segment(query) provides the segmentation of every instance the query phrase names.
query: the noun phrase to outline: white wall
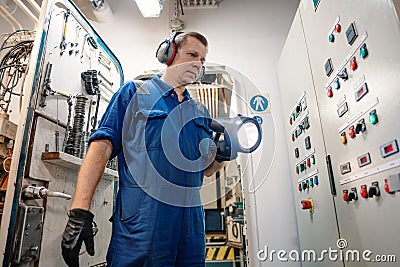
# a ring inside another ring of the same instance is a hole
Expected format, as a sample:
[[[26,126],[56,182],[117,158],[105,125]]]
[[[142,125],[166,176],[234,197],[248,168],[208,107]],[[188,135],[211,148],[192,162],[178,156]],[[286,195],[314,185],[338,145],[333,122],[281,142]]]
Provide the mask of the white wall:
[[[264,136],[270,137],[272,140],[264,140],[264,150],[273,151],[275,140],[277,149],[274,164],[270,173],[266,180],[254,194],[246,192],[246,214],[248,222],[249,249],[251,261],[250,266],[288,266],[287,262],[279,263],[276,259],[272,262],[268,260],[264,262],[257,261],[257,252],[267,246],[269,250],[273,249],[277,250],[284,249],[288,251],[298,248],[298,243],[296,222],[291,185],[289,178],[288,158],[284,136],[283,118],[280,103],[280,96],[276,74],[276,67],[284,43],[299,2],[295,0],[224,0],[219,9],[185,10],[185,15],[181,17],[185,24],[185,31],[198,31],[202,33],[208,38],[210,45],[207,61],[224,65],[236,70],[243,74],[246,94],[256,89],[261,92],[270,94],[271,108],[275,123],[276,137],[272,126],[268,128],[273,122],[271,117],[264,122],[266,124]],[[161,41],[169,35],[169,8],[167,0],[162,16],[158,18],[142,18],[134,3],[129,5],[134,8],[128,9],[122,5],[116,6],[110,3],[116,15],[111,22],[105,24],[93,23],[105,40],[121,61],[124,71],[126,80],[141,74],[143,70],[164,68],[155,60],[155,51]],[[260,184],[272,159],[273,153],[262,153],[260,167],[252,170],[256,187]]]

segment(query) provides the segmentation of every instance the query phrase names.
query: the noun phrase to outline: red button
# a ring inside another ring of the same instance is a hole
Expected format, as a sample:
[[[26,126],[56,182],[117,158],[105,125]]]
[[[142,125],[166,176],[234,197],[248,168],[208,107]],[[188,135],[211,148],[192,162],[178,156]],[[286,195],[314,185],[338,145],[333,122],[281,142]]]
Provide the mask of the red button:
[[[306,163],[307,167],[310,167],[311,165],[311,163],[310,158],[307,158],[307,162]]]
[[[357,58],[353,57],[350,62],[350,69],[354,71],[355,70],[356,70],[358,66],[357,65],[356,59]]]
[[[299,174],[299,169],[296,165],[296,173]]]
[[[348,200],[348,190],[343,190],[343,200],[347,202]]]
[[[289,121],[289,122],[291,126],[293,122],[291,117]]]
[[[311,209],[312,207],[312,202],[308,200],[303,200],[301,201],[302,207],[302,209]]]
[[[364,198],[368,198],[367,186],[366,185],[362,185],[361,187],[361,191],[360,192],[362,197]]]
[[[295,139],[294,134],[292,134],[292,138],[291,138],[293,142]]]
[[[333,96],[333,92],[331,87],[329,87],[329,89],[327,91],[327,96],[330,98],[334,97]]]
[[[351,138],[355,138],[356,134],[354,130],[354,126],[351,126],[349,129],[349,137]]]
[[[302,188],[301,184],[298,184],[298,189],[301,193],[302,190]]]
[[[335,31],[338,33],[340,33],[341,29],[341,25],[339,23],[335,25]]]

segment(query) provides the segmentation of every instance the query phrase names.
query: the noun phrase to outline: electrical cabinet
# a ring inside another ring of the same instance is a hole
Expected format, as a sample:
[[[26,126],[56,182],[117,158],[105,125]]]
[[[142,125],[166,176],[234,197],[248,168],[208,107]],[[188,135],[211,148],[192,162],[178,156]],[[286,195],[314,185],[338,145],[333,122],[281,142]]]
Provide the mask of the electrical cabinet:
[[[400,197],[399,191],[400,155],[399,151],[400,131],[400,99],[398,95],[400,56],[396,52],[400,36],[399,21],[392,1],[339,1],[323,0],[313,6],[310,0],[301,2],[280,59],[278,73],[286,121],[286,132],[291,167],[301,249],[315,249],[318,258],[322,250],[331,248],[337,251],[338,258],[333,260],[326,256],[323,262],[324,266],[377,266],[377,262],[385,262],[385,266],[397,266],[396,262],[399,258],[400,243],[393,231],[400,224],[400,217],[397,213]],[[303,260],[303,266],[320,266],[318,260]],[[306,109],[303,103],[306,98]]]

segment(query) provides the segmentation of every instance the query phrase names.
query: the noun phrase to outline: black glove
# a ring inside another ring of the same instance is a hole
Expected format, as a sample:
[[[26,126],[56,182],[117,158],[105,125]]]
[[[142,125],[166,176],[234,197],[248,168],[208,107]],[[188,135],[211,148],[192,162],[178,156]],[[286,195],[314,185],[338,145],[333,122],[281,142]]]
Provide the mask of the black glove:
[[[86,249],[89,255],[93,256],[95,254],[94,249],[94,241],[93,237],[97,232],[97,225],[93,221],[94,215],[89,211],[81,209],[73,209],[68,212],[69,219],[63,234],[62,244],[61,242],[62,254],[64,260],[69,267],[79,267],[79,253],[83,242],[85,243]]]
[[[215,160],[219,162],[228,161],[230,161],[237,158],[238,154],[237,155],[237,151],[232,150],[232,147],[230,142],[228,138],[228,140],[226,140],[218,141],[220,140],[214,141],[217,148],[216,153]]]

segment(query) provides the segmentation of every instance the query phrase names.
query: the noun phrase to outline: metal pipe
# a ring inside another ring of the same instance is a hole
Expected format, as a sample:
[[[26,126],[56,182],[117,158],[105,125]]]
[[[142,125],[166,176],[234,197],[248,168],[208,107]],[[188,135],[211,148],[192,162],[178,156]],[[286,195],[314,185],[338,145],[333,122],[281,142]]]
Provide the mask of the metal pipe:
[[[24,3],[20,0],[14,0],[15,3],[21,8],[23,12],[27,15],[36,23],[38,22],[38,19]]]
[[[18,29],[21,30],[23,29],[22,25],[17,21],[19,20],[16,20],[12,14],[2,5],[0,5],[0,6],[4,13],[6,13],[6,15],[12,19],[15,23],[16,24],[18,25]]]
[[[11,27],[14,33],[16,30],[16,29],[12,22],[0,11],[0,15],[8,22]]]
[[[41,10],[41,9],[39,5],[33,0],[26,0],[39,14]]]

